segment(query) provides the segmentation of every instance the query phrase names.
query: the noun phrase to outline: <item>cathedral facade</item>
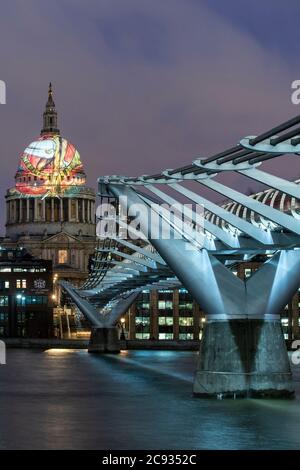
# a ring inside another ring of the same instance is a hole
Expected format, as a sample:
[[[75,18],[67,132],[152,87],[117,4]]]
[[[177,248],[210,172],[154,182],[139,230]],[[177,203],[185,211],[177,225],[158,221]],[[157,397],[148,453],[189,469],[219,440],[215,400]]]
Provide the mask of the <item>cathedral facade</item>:
[[[39,137],[29,144],[21,155],[15,178],[15,185],[6,192],[6,234],[1,240],[1,245],[7,248],[25,248],[35,257],[52,261],[53,268],[54,294],[55,304],[59,304],[61,295],[59,287],[59,279],[68,280],[76,285],[80,285],[88,275],[88,265],[95,248],[95,191],[86,185],[86,177],[78,150],[67,140],[61,136],[57,123],[57,114],[51,84],[49,84],[48,99],[43,116],[43,127]]]

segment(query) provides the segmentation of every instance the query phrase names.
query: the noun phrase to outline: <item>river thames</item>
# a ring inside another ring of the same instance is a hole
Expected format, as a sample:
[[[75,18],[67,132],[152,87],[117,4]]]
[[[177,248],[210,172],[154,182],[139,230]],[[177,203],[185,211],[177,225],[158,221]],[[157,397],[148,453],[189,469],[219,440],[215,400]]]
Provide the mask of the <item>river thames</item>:
[[[83,350],[50,350],[46,351],[24,350],[8,350],[6,366],[0,366],[0,449],[187,449],[300,449],[300,366],[294,366],[294,375],[297,397],[291,400],[257,400],[253,399],[219,400],[192,398],[192,386],[197,357],[196,352],[152,351],[125,351],[118,355],[101,356],[91,355]]]

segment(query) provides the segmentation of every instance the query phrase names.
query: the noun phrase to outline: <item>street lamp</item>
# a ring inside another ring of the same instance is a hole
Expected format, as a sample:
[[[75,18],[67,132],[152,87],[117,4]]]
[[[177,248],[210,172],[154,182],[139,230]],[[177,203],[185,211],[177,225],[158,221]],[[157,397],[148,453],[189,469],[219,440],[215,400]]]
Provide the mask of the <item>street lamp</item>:
[[[125,337],[124,326],[125,322],[125,318],[123,316],[120,320],[121,326],[121,331],[120,340],[124,340],[126,339]]]

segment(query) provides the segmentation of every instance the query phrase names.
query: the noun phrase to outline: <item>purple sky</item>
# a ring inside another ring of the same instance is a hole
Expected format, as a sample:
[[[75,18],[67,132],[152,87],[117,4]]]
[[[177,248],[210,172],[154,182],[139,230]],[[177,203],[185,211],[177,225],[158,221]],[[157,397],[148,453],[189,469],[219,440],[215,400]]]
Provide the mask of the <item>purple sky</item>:
[[[147,174],[189,163],[197,156],[208,156],[235,144],[242,136],[259,133],[299,113],[300,107],[290,104],[291,82],[300,78],[299,59],[299,0],[280,1],[272,0],[228,0],[224,1],[210,0],[3,0],[0,6],[0,79],[7,83],[7,105],[0,105],[1,130],[0,135],[1,169],[0,175],[2,224],[0,232],[3,233],[4,191],[12,185],[20,153],[40,132],[48,82],[52,81],[62,135],[70,140],[80,151],[90,185],[96,186],[96,176],[110,174]],[[276,173],[291,179],[300,178],[300,169],[296,158],[287,157],[271,164]],[[224,179],[240,187],[242,182],[232,175]],[[242,181],[243,188],[254,187],[250,180]]]

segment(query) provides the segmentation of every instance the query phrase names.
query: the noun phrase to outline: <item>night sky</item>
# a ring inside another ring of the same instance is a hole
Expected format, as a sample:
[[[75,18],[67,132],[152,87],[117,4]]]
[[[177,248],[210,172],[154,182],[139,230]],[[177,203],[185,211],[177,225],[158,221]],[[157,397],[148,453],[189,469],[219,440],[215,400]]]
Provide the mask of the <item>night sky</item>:
[[[7,84],[7,105],[0,105],[0,145],[1,167],[0,175],[2,223],[0,233],[4,233],[4,193],[12,185],[20,154],[27,145],[39,135],[42,124],[42,114],[47,97],[48,82],[52,81],[62,135],[72,142],[81,154],[90,185],[96,187],[96,176],[110,174],[151,174],[165,168],[173,168],[190,162],[197,156],[205,157],[231,146],[244,136],[259,133],[299,113],[300,107],[291,103],[291,81],[300,79],[299,54],[299,27],[300,9],[299,0],[79,0],[2,0],[0,7],[0,78]],[[300,177],[300,167],[296,157],[285,157],[265,167],[274,167],[274,173],[293,179]],[[254,186],[250,180],[242,181],[232,174],[224,180],[246,190]]]

